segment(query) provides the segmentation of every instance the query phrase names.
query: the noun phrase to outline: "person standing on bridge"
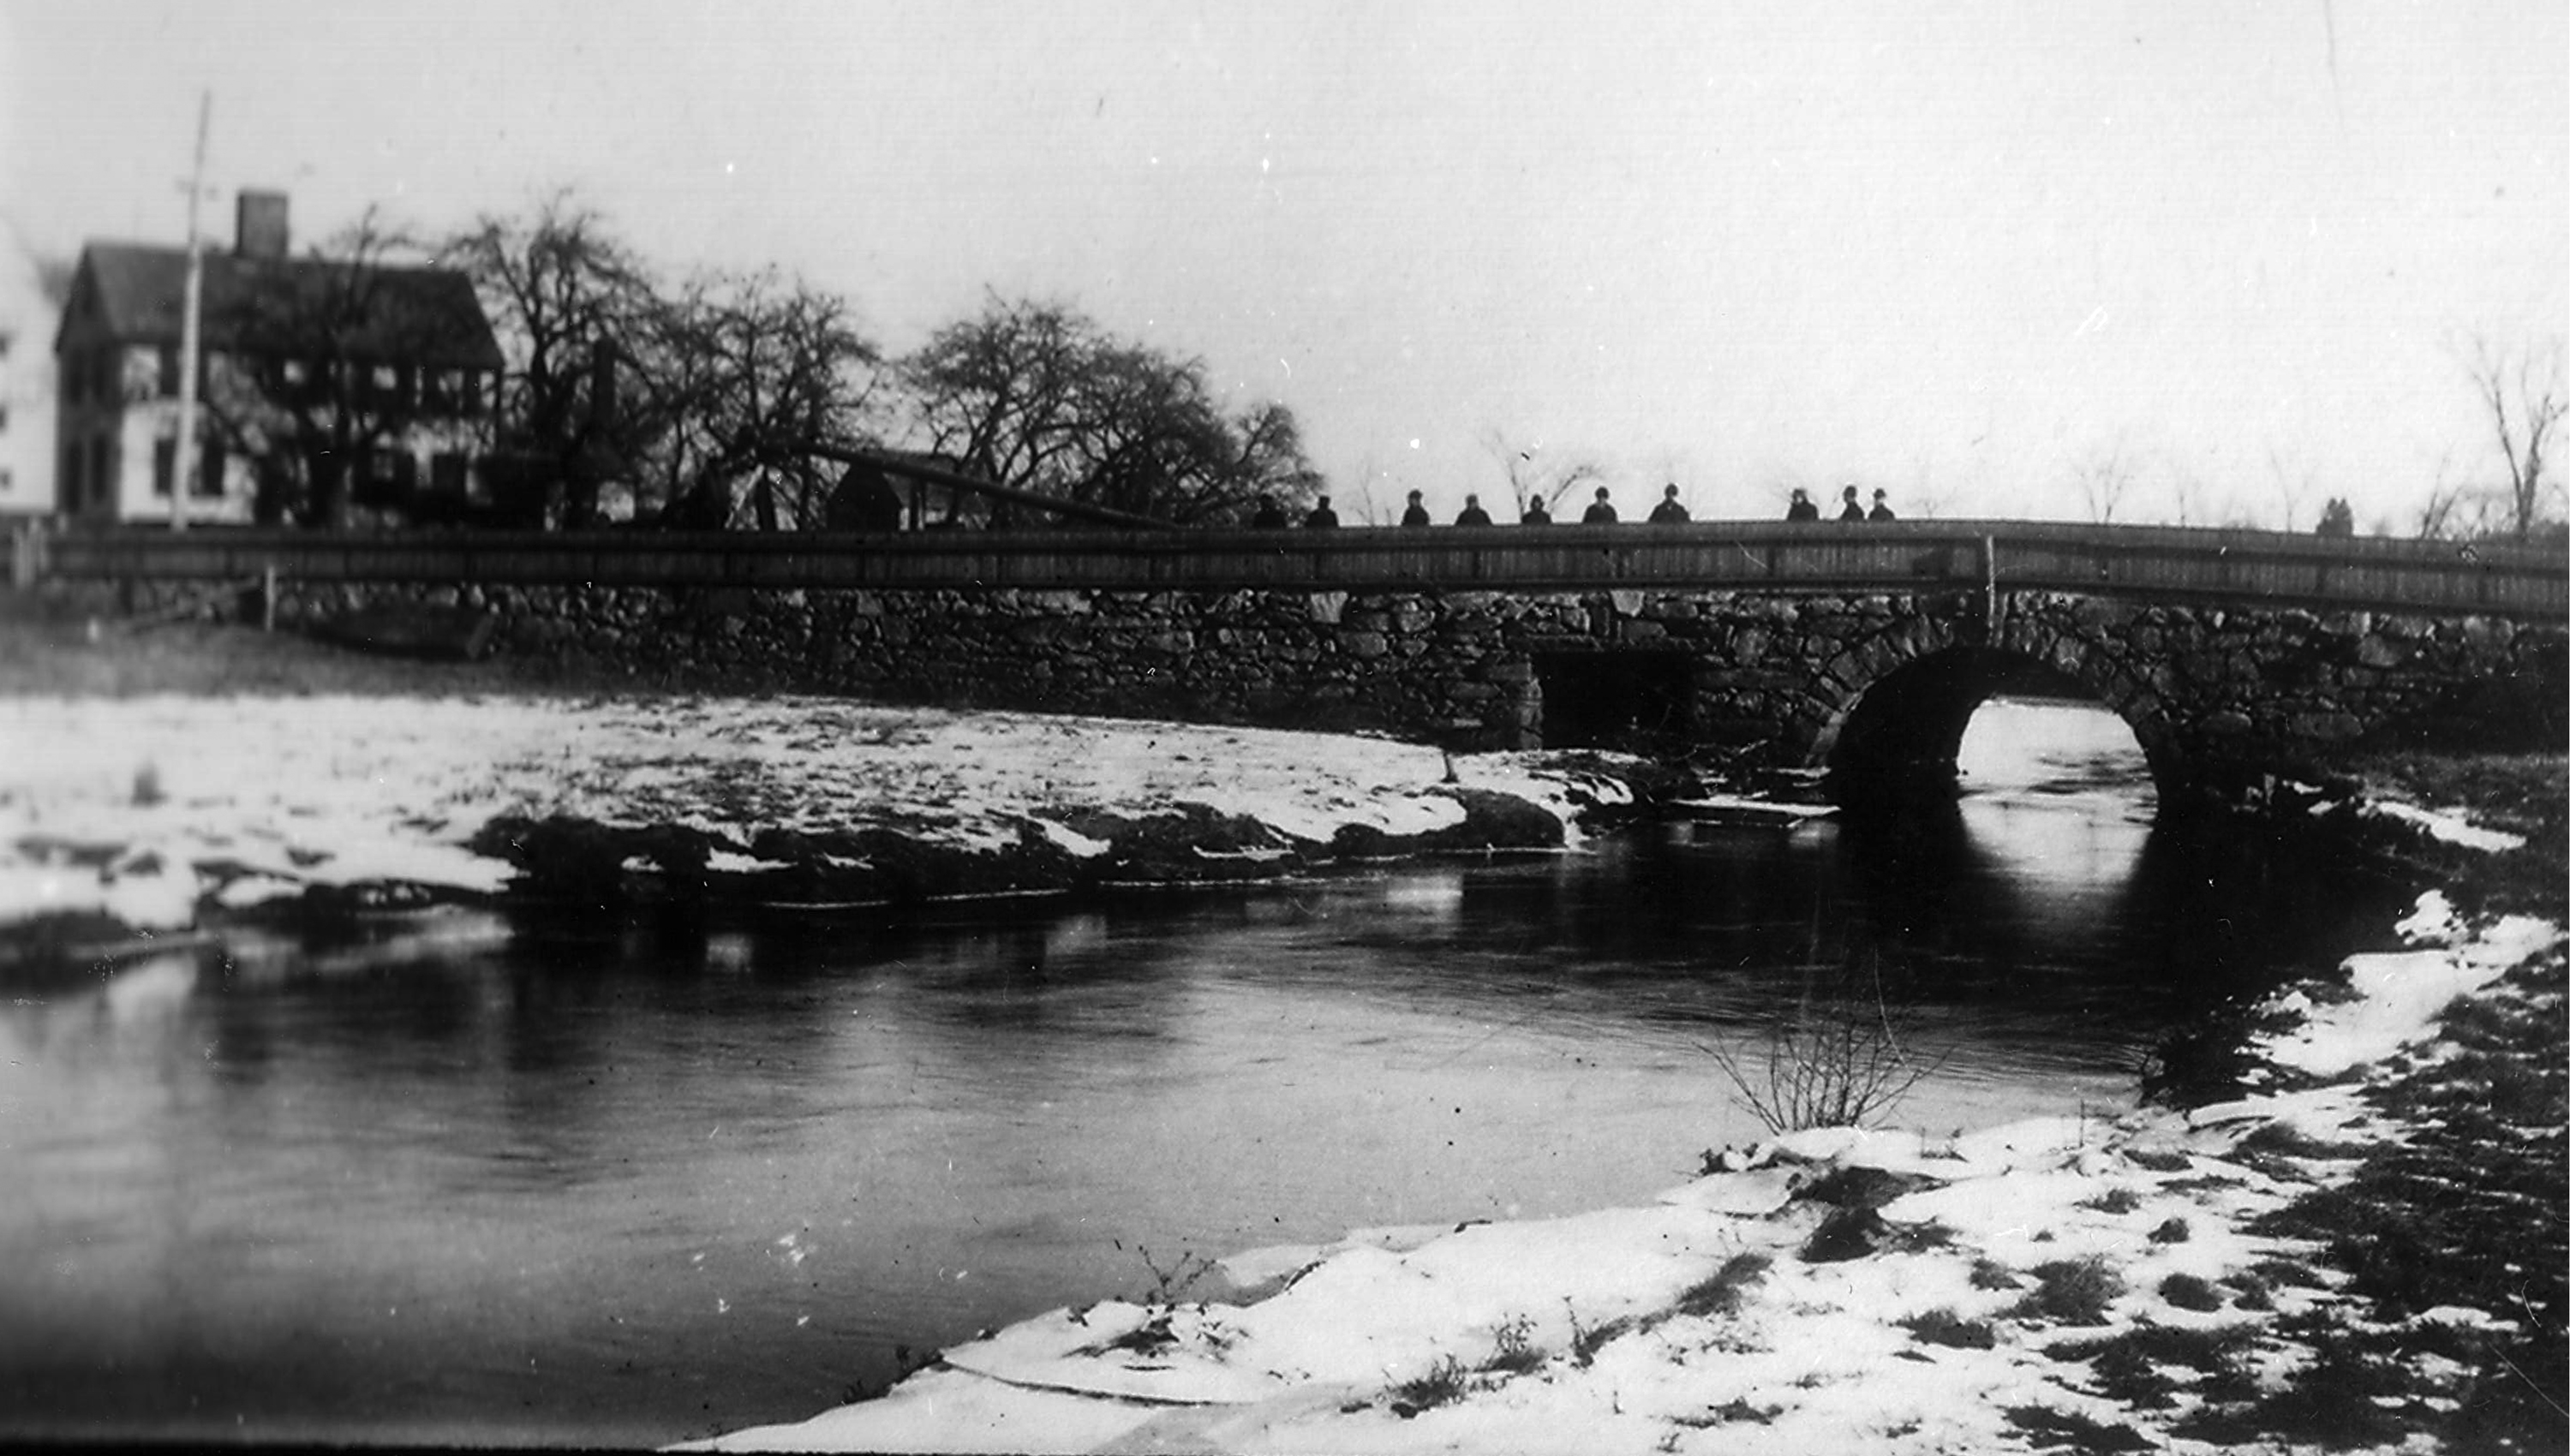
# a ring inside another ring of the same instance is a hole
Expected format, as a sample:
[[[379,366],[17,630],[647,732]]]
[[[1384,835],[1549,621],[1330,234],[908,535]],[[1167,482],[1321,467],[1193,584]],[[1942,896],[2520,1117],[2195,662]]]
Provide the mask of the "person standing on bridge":
[[[1850,484],[1843,489],[1843,508],[1837,519],[1843,523],[1861,523],[1866,520],[1866,513],[1859,501],[1859,491],[1857,486]]]
[[[1490,515],[1481,507],[1477,495],[1468,495],[1465,508],[1459,515],[1455,523],[1459,527],[1487,527],[1494,524]]]
[[[1254,530],[1284,530],[1288,524],[1284,511],[1272,494],[1261,494],[1257,499],[1256,509],[1250,523],[1250,528]]]
[[[1592,504],[1586,508],[1581,519],[1584,525],[1616,524],[1619,518],[1611,502],[1609,489],[1601,487],[1596,490]]]
[[[1872,507],[1866,518],[1870,523],[1886,523],[1896,520],[1896,515],[1888,505],[1887,492],[1883,489],[1877,489],[1873,494],[1873,502]]]
[[[1547,505],[1540,496],[1528,498],[1521,514],[1520,525],[1531,526],[1541,526],[1553,524]]]
[[[1303,528],[1307,530],[1335,529],[1339,527],[1340,521],[1327,496],[1320,496],[1303,521]]]
[[[1792,491],[1786,521],[1790,523],[1817,522],[1820,518],[1819,509],[1802,488],[1796,488]]]
[[[1665,486],[1663,499],[1650,513],[1648,520],[1651,524],[1685,524],[1691,519],[1689,511],[1678,501],[1679,488],[1672,482]]]
[[[1424,506],[1422,492],[1418,490],[1408,492],[1406,509],[1400,523],[1404,528],[1424,528],[1432,525],[1432,519]]]

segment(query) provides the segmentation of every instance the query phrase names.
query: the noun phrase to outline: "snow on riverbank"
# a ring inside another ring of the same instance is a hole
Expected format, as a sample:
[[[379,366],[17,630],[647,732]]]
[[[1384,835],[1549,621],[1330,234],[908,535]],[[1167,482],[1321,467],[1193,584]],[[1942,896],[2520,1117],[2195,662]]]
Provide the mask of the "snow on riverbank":
[[[2383,1408],[2451,1409],[2470,1368],[2447,1353],[2419,1353],[2399,1398],[2346,1388],[2345,1358],[2313,1343],[2361,1316],[2310,1243],[2255,1229],[2346,1165],[2344,1149],[2395,1135],[2359,1092],[2378,1059],[2427,1037],[2443,1007],[2561,945],[2560,927],[2518,916],[2467,930],[2437,895],[2400,925],[2412,949],[2352,959],[2347,991],[2320,1004],[2299,991],[2275,1003],[2294,1023],[2261,1041],[2272,1089],[2213,1108],[2027,1122],[1952,1138],[1829,1129],[1778,1138],[1652,1205],[1545,1221],[1361,1236],[1335,1248],[1254,1252],[1226,1262],[1238,1301],[1110,1303],[1041,1315],[953,1350],[885,1395],[794,1424],[736,1432],[702,1448],[945,1451],[1967,1451],[2053,1448],[2219,1450],[2278,1421],[2362,1422]],[[2522,1310],[2441,1306],[2410,1316],[2417,1345],[2447,1352],[2514,1329]]]
[[[1031,848],[1074,862],[1110,854],[1119,825],[1181,811],[1232,823],[1221,853],[1249,864],[1306,854],[1353,830],[1396,841],[1455,831],[1477,795],[1500,796],[1547,820],[1555,843],[1573,839],[1582,809],[1630,801],[1612,761],[1511,753],[1452,758],[1431,747],[1347,736],[1071,717],[891,709],[820,698],[600,699],[171,698],[0,698],[0,925],[87,911],[135,928],[181,929],[207,913],[312,888],[392,883],[482,895],[518,884],[542,850],[511,854],[494,825],[575,825],[613,835],[684,831],[702,874],[749,876],[790,866],[761,846],[795,846],[815,870],[865,871],[860,836],[966,860]],[[617,861],[641,873],[664,868],[620,851]]]

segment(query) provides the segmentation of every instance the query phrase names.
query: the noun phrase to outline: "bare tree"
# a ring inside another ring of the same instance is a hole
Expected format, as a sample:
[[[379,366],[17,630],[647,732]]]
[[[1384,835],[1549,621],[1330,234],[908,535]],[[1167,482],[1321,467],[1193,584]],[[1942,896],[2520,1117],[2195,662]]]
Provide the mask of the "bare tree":
[[[1606,471],[1592,455],[1580,451],[1548,452],[1542,446],[1518,447],[1498,426],[1486,429],[1481,442],[1502,469],[1517,510],[1521,515],[1531,501],[1541,501],[1548,512],[1575,488],[1592,481],[1603,481]]]
[[[652,420],[647,401],[618,392],[616,370],[640,362],[650,347],[659,299],[645,264],[618,238],[603,217],[564,192],[555,192],[523,219],[486,215],[446,244],[445,258],[472,276],[509,361],[499,400],[501,458],[512,476],[511,489],[566,527],[588,526],[600,518],[602,486],[642,456]]]
[[[2093,448],[2086,457],[2073,465],[2073,476],[2093,521],[2099,524],[2110,524],[2133,486],[2136,471],[2124,441],[2120,438]]]
[[[2296,531],[2303,504],[2315,494],[2318,470],[2300,451],[2272,442],[2267,450],[2267,462],[2273,489],[2282,507],[2281,531]]]
[[[664,525],[723,530],[743,518],[759,530],[813,529],[822,525],[840,467],[823,465],[806,452],[809,444],[856,445],[873,443],[885,373],[882,354],[855,324],[845,300],[769,268],[746,274],[709,274],[696,279],[657,309],[650,343],[637,369],[652,417],[661,423],[643,459],[645,484]]]
[[[2489,418],[2508,471],[2506,531],[2519,540],[2529,538],[2542,511],[2560,491],[2548,480],[2546,455],[2553,433],[2570,407],[2570,390],[2564,384],[2564,340],[2556,335],[2516,346],[2501,345],[2485,335],[2474,335],[2462,350],[2464,368]]]
[[[1066,303],[992,297],[979,316],[944,327],[900,366],[920,428],[933,449],[994,483],[1043,495],[1185,524],[1245,520],[1263,493],[1291,511],[1318,497],[1324,483],[1305,457],[1298,423],[1288,407],[1271,401],[1228,415],[1206,382],[1203,362],[1120,340]]]

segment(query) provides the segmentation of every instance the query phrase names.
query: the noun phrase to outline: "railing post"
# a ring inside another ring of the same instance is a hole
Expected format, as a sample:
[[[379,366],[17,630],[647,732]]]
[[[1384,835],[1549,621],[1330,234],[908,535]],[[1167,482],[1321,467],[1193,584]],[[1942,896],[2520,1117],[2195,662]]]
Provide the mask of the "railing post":
[[[1982,540],[1985,580],[1985,631],[1987,641],[1993,645],[1997,642],[2003,626],[2001,601],[1998,585],[1994,535],[1985,535]]]
[[[272,632],[275,625],[277,573],[273,560],[263,562],[261,577],[261,632]]]

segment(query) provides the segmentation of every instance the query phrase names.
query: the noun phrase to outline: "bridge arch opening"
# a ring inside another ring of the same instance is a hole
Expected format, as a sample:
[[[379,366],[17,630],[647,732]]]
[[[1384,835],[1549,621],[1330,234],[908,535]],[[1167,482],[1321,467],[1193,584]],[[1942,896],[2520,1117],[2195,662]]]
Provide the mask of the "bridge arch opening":
[[[1542,745],[1547,748],[1584,747],[1632,748],[1652,743],[1683,741],[1690,726],[1694,663],[1686,654],[1672,651],[1587,651],[1537,652],[1532,659],[1542,701]]]
[[[2075,759],[2119,751],[2139,754],[2156,782],[2165,775],[2155,722],[2134,720],[2090,683],[2027,655],[1987,648],[1957,646],[1907,662],[1867,686],[1824,731],[1814,758],[1828,769],[1832,794],[1842,802],[1921,795],[1952,796],[1963,788],[1966,764],[1984,776],[2009,759],[2052,758],[2065,772]],[[2052,710],[2029,714],[2008,709],[2036,703]]]

